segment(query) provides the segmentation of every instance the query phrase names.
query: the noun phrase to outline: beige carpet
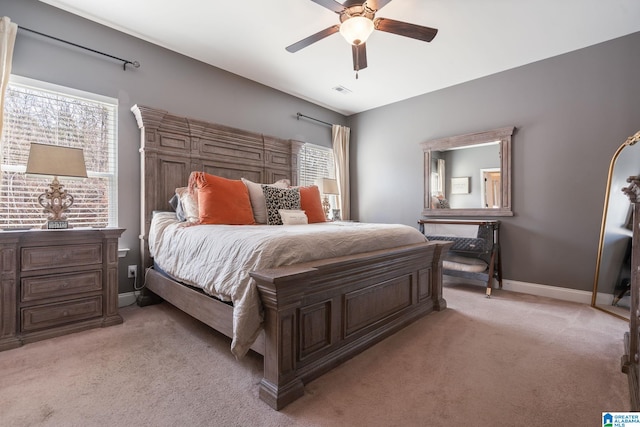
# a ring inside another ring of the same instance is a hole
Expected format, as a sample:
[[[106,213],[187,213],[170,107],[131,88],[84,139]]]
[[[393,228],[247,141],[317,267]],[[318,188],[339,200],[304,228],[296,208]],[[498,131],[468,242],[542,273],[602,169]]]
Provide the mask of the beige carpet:
[[[601,411],[629,411],[627,377],[619,370],[626,322],[584,305],[496,290],[492,299],[484,299],[482,286],[451,285],[444,288],[449,309],[429,315],[304,387],[306,395],[278,413],[258,399],[258,384],[261,378],[261,357],[253,354],[238,363],[229,352],[229,340],[166,304],[142,308],[135,306],[120,309],[125,321],[123,325],[87,331],[35,343],[0,353],[0,426],[424,426],[601,426]]]

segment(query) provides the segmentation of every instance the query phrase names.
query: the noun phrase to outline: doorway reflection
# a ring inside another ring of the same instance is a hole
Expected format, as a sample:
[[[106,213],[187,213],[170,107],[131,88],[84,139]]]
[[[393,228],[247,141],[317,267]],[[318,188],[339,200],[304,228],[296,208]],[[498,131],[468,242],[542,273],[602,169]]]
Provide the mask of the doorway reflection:
[[[481,180],[482,184],[481,191],[481,198],[484,208],[490,208],[494,209],[499,208],[501,204],[501,200],[500,196],[501,192],[501,173],[499,168],[492,168],[488,169],[481,169]]]

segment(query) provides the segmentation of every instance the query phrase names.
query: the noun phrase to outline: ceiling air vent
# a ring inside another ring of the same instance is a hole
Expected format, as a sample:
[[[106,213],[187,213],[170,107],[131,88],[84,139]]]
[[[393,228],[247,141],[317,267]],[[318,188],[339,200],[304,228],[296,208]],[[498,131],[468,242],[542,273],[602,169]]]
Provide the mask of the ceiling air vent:
[[[345,87],[341,85],[338,85],[338,86],[331,88],[335,91],[344,94],[348,94],[352,92],[352,91]]]

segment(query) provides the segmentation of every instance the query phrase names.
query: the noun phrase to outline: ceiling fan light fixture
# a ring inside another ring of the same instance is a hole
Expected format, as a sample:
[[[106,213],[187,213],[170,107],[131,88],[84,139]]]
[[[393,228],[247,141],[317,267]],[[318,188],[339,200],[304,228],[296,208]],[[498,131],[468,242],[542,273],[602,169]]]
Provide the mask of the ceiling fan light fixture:
[[[359,45],[365,42],[370,35],[374,30],[374,24],[372,20],[361,16],[354,16],[344,21],[340,26],[340,32],[347,42],[353,45]]]

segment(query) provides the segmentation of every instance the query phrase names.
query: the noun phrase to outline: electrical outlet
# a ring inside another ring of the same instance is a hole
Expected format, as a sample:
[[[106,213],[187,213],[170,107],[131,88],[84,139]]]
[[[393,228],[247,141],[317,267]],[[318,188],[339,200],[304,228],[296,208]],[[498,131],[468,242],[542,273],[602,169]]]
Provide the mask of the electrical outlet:
[[[137,276],[137,265],[129,265],[128,268],[128,278],[136,278]]]

